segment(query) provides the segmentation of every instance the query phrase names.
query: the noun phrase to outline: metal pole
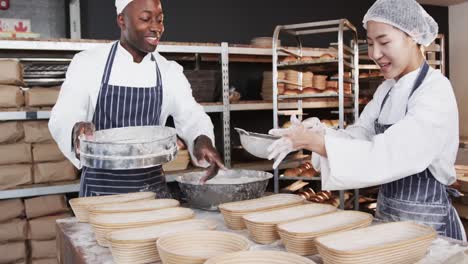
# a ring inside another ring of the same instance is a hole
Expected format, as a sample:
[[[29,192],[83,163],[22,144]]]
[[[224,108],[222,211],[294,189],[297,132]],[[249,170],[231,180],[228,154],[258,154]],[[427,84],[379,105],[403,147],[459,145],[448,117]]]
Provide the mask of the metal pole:
[[[224,163],[227,168],[231,168],[231,155],[230,132],[230,113],[229,90],[229,48],[227,42],[221,42],[221,61],[223,96],[223,130],[224,152]]]

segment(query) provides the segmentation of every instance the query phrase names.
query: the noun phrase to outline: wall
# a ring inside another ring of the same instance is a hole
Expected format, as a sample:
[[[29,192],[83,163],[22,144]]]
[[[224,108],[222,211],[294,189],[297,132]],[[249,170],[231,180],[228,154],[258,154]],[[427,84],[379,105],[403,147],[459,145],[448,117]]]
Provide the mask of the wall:
[[[468,76],[467,72],[468,68],[468,37],[466,28],[468,24],[468,3],[463,3],[449,7],[449,18],[450,40],[450,55],[449,53],[451,71],[450,74],[450,79],[454,87],[459,109],[460,119],[460,135],[468,138]]]
[[[10,0],[10,8],[7,10],[0,10],[0,17],[5,18],[14,18],[31,19],[31,32],[40,33],[42,38],[65,38],[67,35],[68,18],[66,5],[68,1],[62,0]]]

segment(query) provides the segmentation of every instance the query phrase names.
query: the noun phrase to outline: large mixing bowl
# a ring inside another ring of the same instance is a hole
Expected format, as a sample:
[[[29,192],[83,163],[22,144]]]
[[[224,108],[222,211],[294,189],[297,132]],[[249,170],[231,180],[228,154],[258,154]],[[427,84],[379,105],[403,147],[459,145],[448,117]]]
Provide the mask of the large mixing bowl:
[[[267,159],[269,155],[268,148],[275,141],[280,138],[279,137],[266,134],[255,133],[253,132],[249,132],[239,128],[235,128],[239,134],[241,143],[243,148],[248,152],[253,155],[260,158]]]
[[[180,175],[176,179],[182,192],[185,196],[190,206],[196,208],[213,211],[218,209],[218,205],[223,203],[237,201],[259,198],[264,194],[269,179],[273,177],[273,174],[261,171],[245,170],[230,170],[224,171],[220,170],[217,176],[208,181],[204,184],[200,184],[200,180],[205,174],[205,172],[193,172]]]
[[[83,166],[101,169],[133,169],[150,167],[166,163],[174,159],[177,152],[176,136],[176,132],[174,128],[159,126],[137,126],[135,127],[129,127],[101,130],[94,133],[93,137],[89,138],[85,137],[84,135],[80,136],[80,159]]]

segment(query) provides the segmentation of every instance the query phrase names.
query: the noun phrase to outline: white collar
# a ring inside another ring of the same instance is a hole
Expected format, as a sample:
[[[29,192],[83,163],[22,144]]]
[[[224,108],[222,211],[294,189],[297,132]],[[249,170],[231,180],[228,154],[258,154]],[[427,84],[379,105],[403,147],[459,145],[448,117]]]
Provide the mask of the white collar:
[[[396,89],[403,88],[412,89],[414,83],[419,73],[422,68],[422,66],[412,71],[399,78],[397,82],[395,79],[393,79],[389,80],[391,85],[393,88],[391,89]]]
[[[138,63],[134,62],[134,59],[131,53],[123,47],[119,41],[118,43],[117,52],[122,55],[122,57],[125,61],[126,62],[137,64],[145,63],[149,61],[151,61],[151,53],[147,53],[141,62],[142,63]]]

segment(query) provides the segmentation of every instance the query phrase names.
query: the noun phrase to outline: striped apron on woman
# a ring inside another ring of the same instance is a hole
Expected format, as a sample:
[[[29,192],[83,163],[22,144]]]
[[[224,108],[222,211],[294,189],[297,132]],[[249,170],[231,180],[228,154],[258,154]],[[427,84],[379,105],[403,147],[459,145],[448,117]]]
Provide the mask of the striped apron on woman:
[[[386,184],[381,185],[378,198],[376,217],[385,221],[403,221],[408,220],[431,226],[441,235],[460,240],[464,239],[463,228],[461,227],[459,218],[453,206],[449,197],[448,192],[453,192],[450,188],[436,180],[436,179],[427,167],[424,171]],[[427,74],[429,67],[425,62],[413,86],[412,90],[409,97],[418,89]],[[377,119],[374,124],[376,134],[384,133],[393,124],[380,124]],[[385,104],[391,89],[386,95],[381,105],[380,112]],[[406,112],[409,110],[407,106]]]
[[[160,125],[160,117],[162,102],[162,78],[157,63],[151,53],[151,59],[155,62],[156,80],[156,85],[152,87],[134,87],[115,85],[110,85],[109,81],[118,44],[117,41],[112,47],[108,56],[102,79],[100,91],[98,97],[93,120],[97,131],[99,130],[123,127],[140,126],[149,126]],[[151,191],[156,192],[158,198],[170,197],[166,184],[164,173],[161,166],[149,167],[151,168],[122,170],[114,170],[98,169],[83,167],[80,190],[80,196],[94,196],[116,194],[143,191]]]

